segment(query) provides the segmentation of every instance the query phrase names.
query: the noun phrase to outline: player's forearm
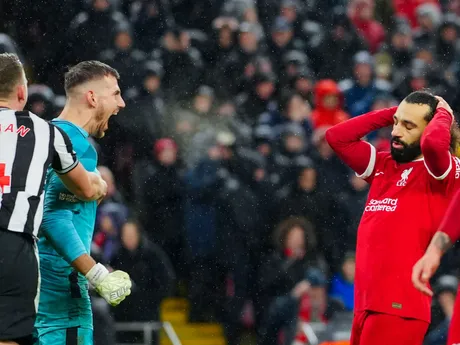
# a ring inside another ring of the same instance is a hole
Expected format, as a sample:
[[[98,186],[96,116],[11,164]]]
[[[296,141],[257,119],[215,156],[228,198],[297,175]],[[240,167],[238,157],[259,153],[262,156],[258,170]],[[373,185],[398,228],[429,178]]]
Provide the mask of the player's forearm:
[[[87,252],[72,222],[73,216],[72,211],[68,210],[57,210],[55,211],[48,211],[44,220],[43,220],[41,229],[46,237],[51,243],[54,249],[70,264],[76,259]]]
[[[84,254],[80,256],[77,259],[72,262],[72,265],[77,271],[86,276],[91,269],[97,264],[95,260],[89,255],[88,254]]]
[[[328,141],[331,146],[341,148],[339,147],[361,140],[366,135],[381,128],[387,127],[393,124],[393,116],[398,108],[396,107],[384,109],[370,112],[353,118],[334,126],[327,131],[328,135]]]
[[[393,116],[396,111],[397,107],[375,111],[362,115],[356,117],[339,124],[329,129],[326,133],[326,139],[331,147],[342,160],[356,172],[361,175],[367,170],[372,156],[372,147],[367,143],[361,140],[366,135],[378,129],[390,126],[393,122]]]
[[[448,111],[442,108],[438,108],[435,115],[425,129],[421,139],[421,148],[425,163],[431,174],[436,178],[442,178],[451,167],[450,143],[451,139],[450,130],[452,123],[452,116]]]
[[[431,242],[427,249],[426,253],[431,255],[435,255],[439,257],[443,257],[442,256],[452,245],[452,243],[450,237],[445,233],[441,231],[437,231],[433,237]]]

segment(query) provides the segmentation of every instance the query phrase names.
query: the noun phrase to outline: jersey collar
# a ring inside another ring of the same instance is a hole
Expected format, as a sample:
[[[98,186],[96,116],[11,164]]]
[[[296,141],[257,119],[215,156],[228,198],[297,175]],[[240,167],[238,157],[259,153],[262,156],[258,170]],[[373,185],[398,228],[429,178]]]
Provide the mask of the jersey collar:
[[[69,125],[77,129],[85,138],[89,137],[89,133],[85,130],[79,126],[69,121],[65,120],[57,119],[58,118],[54,119],[50,122],[57,123],[64,123]]]

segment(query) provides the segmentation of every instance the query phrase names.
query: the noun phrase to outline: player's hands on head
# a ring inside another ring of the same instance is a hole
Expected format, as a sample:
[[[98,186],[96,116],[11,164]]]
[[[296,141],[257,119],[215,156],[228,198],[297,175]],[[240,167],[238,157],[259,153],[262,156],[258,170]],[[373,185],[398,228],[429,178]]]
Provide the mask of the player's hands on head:
[[[440,264],[440,255],[431,252],[427,252],[414,266],[412,272],[412,281],[415,288],[429,296],[433,296],[433,292],[428,287],[428,283],[430,279],[434,274],[438,268]]]
[[[91,284],[95,287],[96,292],[108,302],[111,306],[116,306],[122,302],[131,292],[132,283],[129,276],[126,272],[118,270],[109,273],[109,271],[102,264],[98,263],[86,274],[86,277]]]
[[[454,115],[454,114],[452,109],[445,99],[439,96],[435,96],[435,97],[438,101],[437,109],[439,108],[443,108],[447,110],[455,120]]]

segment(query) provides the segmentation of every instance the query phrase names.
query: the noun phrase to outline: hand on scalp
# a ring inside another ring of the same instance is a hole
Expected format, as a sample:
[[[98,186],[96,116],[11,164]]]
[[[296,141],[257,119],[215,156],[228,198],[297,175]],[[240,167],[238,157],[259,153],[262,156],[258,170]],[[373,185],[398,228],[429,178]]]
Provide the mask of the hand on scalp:
[[[439,96],[435,96],[435,97],[438,101],[437,109],[442,108],[443,108],[448,111],[451,115],[454,121],[455,119],[452,108],[450,106],[445,99]]]

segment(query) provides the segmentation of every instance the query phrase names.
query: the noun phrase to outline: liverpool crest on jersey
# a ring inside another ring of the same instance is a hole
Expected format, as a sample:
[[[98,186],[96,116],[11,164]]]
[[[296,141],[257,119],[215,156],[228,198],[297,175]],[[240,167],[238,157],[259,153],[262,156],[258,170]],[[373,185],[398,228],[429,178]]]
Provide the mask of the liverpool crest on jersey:
[[[402,186],[406,186],[409,176],[413,169],[413,167],[412,167],[408,169],[405,169],[401,175],[401,179],[396,183],[396,185],[402,187]]]

